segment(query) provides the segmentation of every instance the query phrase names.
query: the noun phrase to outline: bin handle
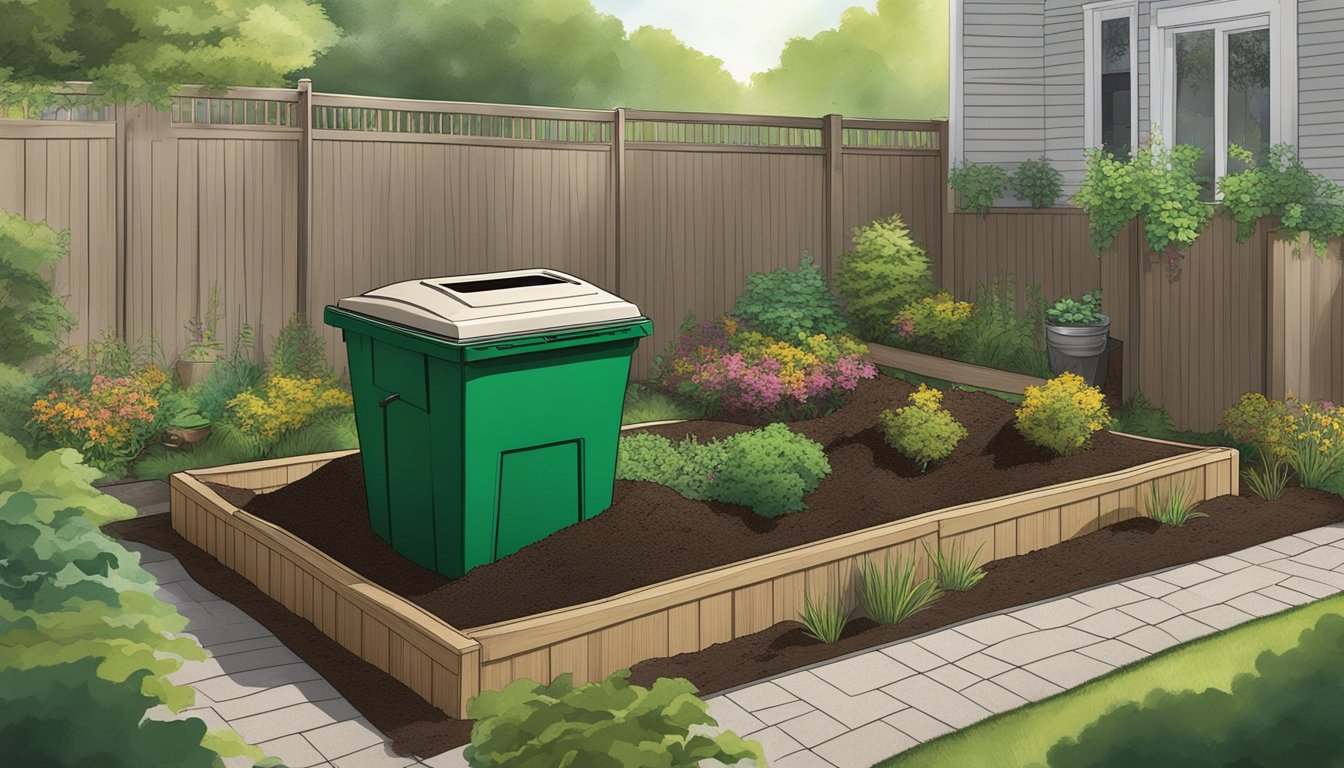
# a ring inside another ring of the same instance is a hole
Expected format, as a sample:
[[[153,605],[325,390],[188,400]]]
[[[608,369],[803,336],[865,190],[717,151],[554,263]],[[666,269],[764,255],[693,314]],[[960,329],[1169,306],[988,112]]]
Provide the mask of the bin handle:
[[[400,399],[401,397],[400,393],[395,393],[382,398],[378,403],[379,407],[385,409],[390,403]]]

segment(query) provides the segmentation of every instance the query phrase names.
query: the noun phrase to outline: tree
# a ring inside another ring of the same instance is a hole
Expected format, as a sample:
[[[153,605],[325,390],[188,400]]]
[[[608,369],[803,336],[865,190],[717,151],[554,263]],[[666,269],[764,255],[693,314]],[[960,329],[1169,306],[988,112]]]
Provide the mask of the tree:
[[[137,0],[0,0],[0,105],[28,114],[52,100],[51,87],[70,80],[91,80],[102,103],[145,102],[163,105],[180,84],[199,84],[214,87],[283,85],[287,74],[311,65],[317,55],[335,43],[339,31],[326,17],[321,6],[308,0],[197,0],[175,4]]]

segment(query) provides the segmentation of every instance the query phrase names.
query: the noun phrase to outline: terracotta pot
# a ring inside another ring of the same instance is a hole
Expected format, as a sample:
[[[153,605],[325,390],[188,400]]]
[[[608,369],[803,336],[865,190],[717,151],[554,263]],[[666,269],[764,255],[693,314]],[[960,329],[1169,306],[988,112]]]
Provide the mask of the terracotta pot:
[[[211,428],[209,425],[190,429],[171,428],[167,430],[168,435],[172,437],[179,447],[185,445],[193,445],[202,440],[210,434]]]
[[[204,381],[216,363],[215,358],[204,360],[187,360],[179,359],[176,363],[177,374],[183,388],[189,388]]]

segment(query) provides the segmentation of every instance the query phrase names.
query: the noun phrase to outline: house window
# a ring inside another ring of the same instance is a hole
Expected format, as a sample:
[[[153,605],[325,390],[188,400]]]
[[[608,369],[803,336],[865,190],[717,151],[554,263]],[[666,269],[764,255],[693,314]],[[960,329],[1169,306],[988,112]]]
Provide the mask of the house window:
[[[1085,127],[1088,146],[1100,148],[1119,157],[1128,156],[1137,140],[1136,35],[1136,6],[1132,0],[1114,0],[1084,6],[1085,23],[1084,30],[1086,59],[1085,76]]]
[[[1294,141],[1296,105],[1295,0],[1222,0],[1218,2],[1154,5],[1152,35],[1154,40],[1152,109],[1154,123],[1159,125],[1168,144],[1190,144],[1204,149],[1198,170],[1206,179],[1206,194],[1212,200],[1216,177],[1243,169],[1242,163],[1229,155],[1228,147],[1235,144],[1262,158],[1269,144]]]

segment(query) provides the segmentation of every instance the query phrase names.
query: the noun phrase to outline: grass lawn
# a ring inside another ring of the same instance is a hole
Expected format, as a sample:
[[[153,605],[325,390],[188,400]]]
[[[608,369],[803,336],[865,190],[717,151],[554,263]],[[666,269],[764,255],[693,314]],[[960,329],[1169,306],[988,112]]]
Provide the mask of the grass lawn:
[[[1208,689],[1229,690],[1232,679],[1239,674],[1255,671],[1255,658],[1264,651],[1282,652],[1297,645],[1300,634],[1326,613],[1344,613],[1344,594],[1302,606],[1175,647],[1046,700],[1007,712],[927,743],[878,764],[877,768],[912,767],[945,768],[949,766],[1023,766],[1044,765],[1047,751],[1064,736],[1077,736],[1083,728],[1117,705],[1145,699],[1149,692],[1159,687],[1172,691]]]

